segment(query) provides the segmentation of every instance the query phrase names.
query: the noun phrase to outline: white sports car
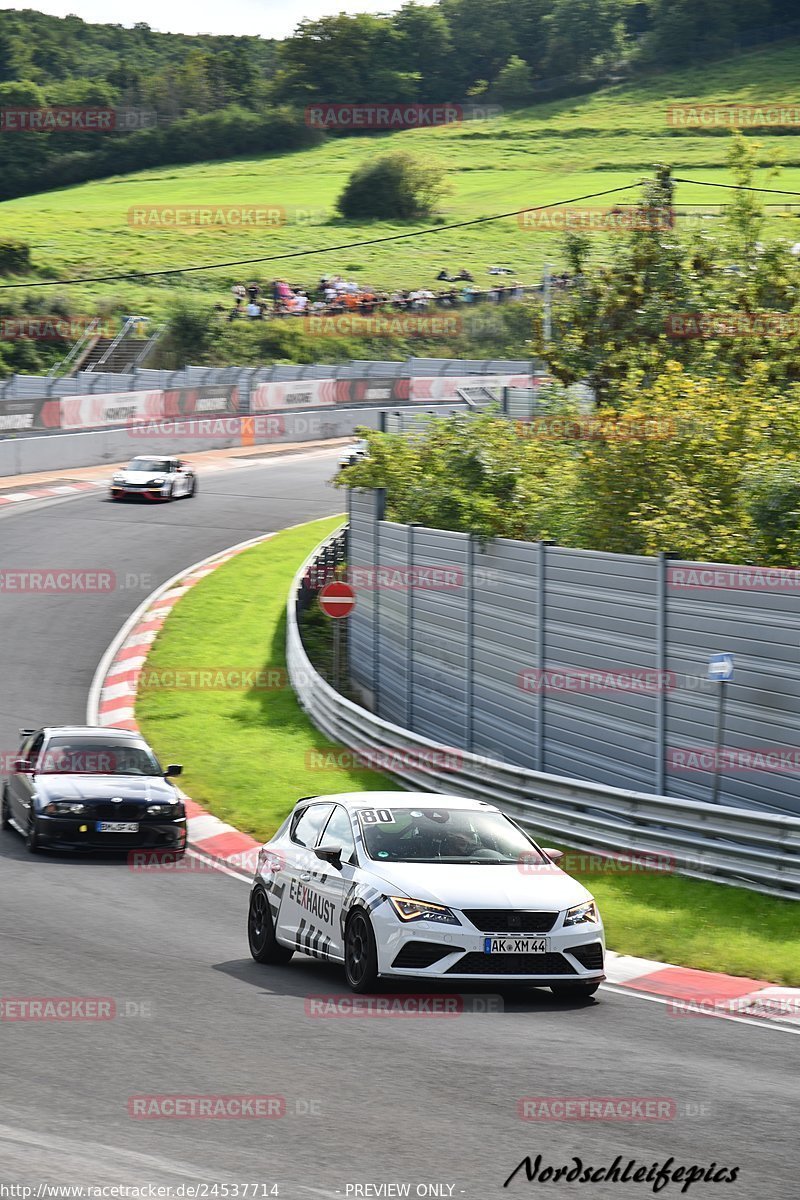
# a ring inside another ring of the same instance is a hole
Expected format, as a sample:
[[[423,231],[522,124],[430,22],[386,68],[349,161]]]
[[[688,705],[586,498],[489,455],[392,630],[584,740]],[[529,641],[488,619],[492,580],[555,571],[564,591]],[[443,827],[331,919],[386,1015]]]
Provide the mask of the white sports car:
[[[163,457],[137,456],[125,467],[115,473],[110,483],[110,495],[113,500],[128,495],[142,495],[151,500],[165,500],[196,495],[197,480],[193,469],[183,460],[173,457]]]
[[[339,465],[340,470],[364,460],[369,454],[369,447],[366,439],[361,439],[350,445],[345,447],[340,456]]]
[[[301,800],[272,839],[261,848],[250,898],[248,929],[251,954],[259,963],[287,963],[295,950],[343,965],[349,986],[358,993],[374,990],[379,980],[400,977],[443,981],[489,980],[549,987],[557,996],[591,996],[604,978],[604,931],[592,894],[557,866],[558,851],[543,850],[517,825],[490,803],[429,793],[383,792],[322,796]]]

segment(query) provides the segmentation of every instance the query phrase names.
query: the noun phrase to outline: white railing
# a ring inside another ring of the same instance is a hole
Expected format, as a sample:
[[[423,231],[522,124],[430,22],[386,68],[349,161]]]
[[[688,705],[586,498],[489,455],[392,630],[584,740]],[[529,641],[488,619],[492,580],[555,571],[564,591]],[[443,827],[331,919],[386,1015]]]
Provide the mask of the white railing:
[[[599,784],[537,772],[442,745],[382,719],[338,693],[316,672],[304,649],[298,624],[297,597],[302,578],[323,549],[321,544],[301,567],[292,585],[287,608],[287,663],[289,676],[300,703],[315,725],[338,744],[357,752],[411,788],[479,798],[496,804],[521,824],[541,835],[547,832],[575,849],[657,857],[661,868],[696,878],[722,882],[785,898],[800,899],[800,818],[611,788]]]

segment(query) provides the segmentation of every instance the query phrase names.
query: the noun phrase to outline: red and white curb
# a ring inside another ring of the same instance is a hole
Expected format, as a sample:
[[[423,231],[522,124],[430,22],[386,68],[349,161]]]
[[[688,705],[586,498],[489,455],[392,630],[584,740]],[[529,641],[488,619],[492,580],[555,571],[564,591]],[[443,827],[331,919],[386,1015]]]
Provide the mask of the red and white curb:
[[[8,493],[0,495],[0,506],[13,505],[28,501],[39,500],[45,498],[59,498],[70,494],[83,492],[100,487],[107,487],[107,483],[103,481],[93,481],[89,482],[80,482],[72,484],[52,485],[27,489],[23,491]]]
[[[665,1005],[669,1017],[714,1016],[747,1023],[760,1023],[800,1033],[800,988],[780,987],[765,981],[694,969],[607,951],[606,964],[607,986]],[[129,618],[99,665],[90,690],[86,721],[90,724],[138,730],[134,712],[138,678],[152,644],[176,603],[198,582],[244,550],[276,536],[270,533],[247,541],[204,560],[162,584]],[[260,843],[204,810],[201,806],[181,792],[187,809],[188,839],[191,851],[219,868],[244,878],[252,876]]]
[[[275,536],[271,533],[245,541],[202,561],[173,577],[150,595],[130,617],[108,649],[97,669],[91,686],[87,708],[87,722],[91,725],[110,726],[139,731],[134,714],[138,680],[152,644],[177,601],[202,579],[238,554]],[[224,868],[252,876],[260,843],[217,818],[181,792],[187,811],[188,842],[192,850],[215,861]]]

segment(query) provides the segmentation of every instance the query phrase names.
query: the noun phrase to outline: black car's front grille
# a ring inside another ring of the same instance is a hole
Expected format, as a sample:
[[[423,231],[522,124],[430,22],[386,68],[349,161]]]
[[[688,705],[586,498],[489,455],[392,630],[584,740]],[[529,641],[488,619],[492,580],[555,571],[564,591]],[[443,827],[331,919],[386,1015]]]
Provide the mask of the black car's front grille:
[[[106,802],[87,805],[88,814],[93,820],[108,821],[131,821],[141,819],[145,814],[145,806],[139,802],[132,801],[117,804]]]
[[[552,929],[559,912],[527,911],[502,909],[500,910],[463,910],[466,917],[481,931],[489,933],[545,933]]]
[[[530,975],[553,976],[573,975],[577,973],[570,963],[559,953],[531,954],[487,954],[476,952],[465,955],[448,969],[447,973],[463,975]]]
[[[602,945],[598,942],[568,948],[568,952],[576,958],[586,970],[602,970],[604,965],[603,958],[603,952]]]
[[[415,941],[404,944],[391,965],[396,969],[424,969],[448,955],[462,950],[461,947],[437,944],[430,942]]]

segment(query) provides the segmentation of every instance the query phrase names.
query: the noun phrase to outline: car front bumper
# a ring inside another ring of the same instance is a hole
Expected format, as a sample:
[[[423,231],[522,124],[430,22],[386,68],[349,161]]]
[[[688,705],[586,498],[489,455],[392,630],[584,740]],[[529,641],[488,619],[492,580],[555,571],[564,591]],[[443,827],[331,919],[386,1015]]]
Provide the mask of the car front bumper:
[[[464,922],[461,926],[432,924],[424,921],[401,923],[388,904],[382,904],[371,914],[378,950],[380,976],[444,980],[501,980],[534,984],[577,984],[603,981],[605,948],[603,925],[599,922],[563,927],[563,913],[548,933],[527,935],[547,942],[547,952],[531,954],[490,954],[485,951],[486,938],[495,937],[511,940],[526,936],[522,933],[490,933],[478,930],[457,913]],[[425,966],[425,959],[434,959]]]
[[[182,851],[186,845],[187,835],[186,818],[178,818],[168,821],[139,821],[139,829],[136,833],[97,832],[95,818],[71,818],[36,816],[40,845],[69,849],[126,850],[163,848]]]
[[[150,487],[122,482],[110,484],[110,496],[117,497],[125,495],[134,495],[143,496],[150,499],[155,498],[164,498],[169,495],[170,483],[168,482],[158,487]]]

